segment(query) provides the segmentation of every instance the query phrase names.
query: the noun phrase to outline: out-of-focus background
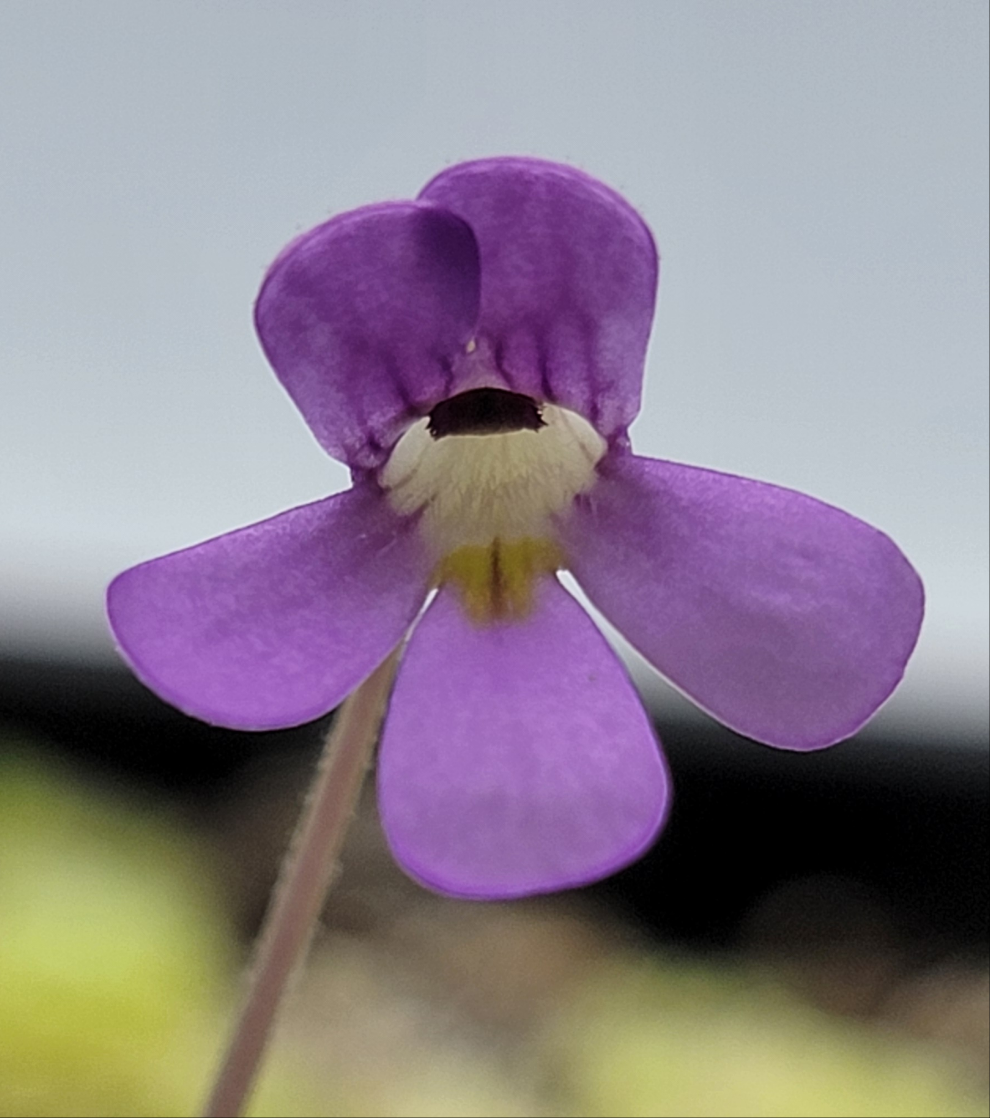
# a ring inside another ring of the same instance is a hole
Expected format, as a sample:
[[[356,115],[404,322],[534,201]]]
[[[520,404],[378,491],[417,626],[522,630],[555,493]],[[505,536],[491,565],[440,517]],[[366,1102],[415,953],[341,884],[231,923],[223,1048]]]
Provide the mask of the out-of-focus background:
[[[571,162],[618,188],[650,221],[663,255],[660,301],[634,442],[639,451],[771,480],[818,495],[887,530],[920,568],[930,597],[927,623],[904,685],[859,739],[812,757],[773,752],[721,730],[632,662],[671,758],[678,798],[668,832],[640,864],[596,888],[514,906],[463,905],[428,896],[391,866],[369,800],[362,806],[311,966],[295,992],[256,1103],[257,1114],[941,1115],[987,1113],[987,5],[980,0],[800,3],[708,0],[366,3],[7,0],[0,9],[0,1115],[192,1113],[222,1038],[238,975],[323,728],[254,736],[212,730],[170,711],[132,680],[116,658],[103,622],[103,587],[120,568],[345,487],[345,471],[322,454],[265,364],[249,316],[264,268],[289,238],[332,214],[374,200],[408,197],[444,165],[487,154],[520,153]]]

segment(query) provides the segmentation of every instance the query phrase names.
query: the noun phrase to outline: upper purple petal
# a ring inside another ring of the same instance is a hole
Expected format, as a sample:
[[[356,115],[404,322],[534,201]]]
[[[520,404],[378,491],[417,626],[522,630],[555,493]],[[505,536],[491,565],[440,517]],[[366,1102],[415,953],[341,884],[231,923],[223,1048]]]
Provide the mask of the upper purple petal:
[[[440,173],[419,196],[466,220],[475,234],[481,255],[481,312],[478,335],[480,353],[495,366],[506,388],[567,407],[586,417],[607,439],[624,430],[638,412],[645,354],[654,308],[658,270],[657,252],[648,227],[624,199],[603,184],[573,168],[534,159],[496,158],[461,164]]]
[[[665,820],[669,780],[651,725],[621,664],[582,608],[553,578],[538,586],[536,609],[528,619],[479,627],[467,619],[453,591],[442,589],[415,629],[403,658],[384,727],[379,764],[379,802],[385,831],[397,860],[410,874],[436,890],[457,896],[496,899],[546,892],[597,880],[633,860],[651,843]]]
[[[326,713],[355,688],[397,645],[421,606],[427,590],[428,568],[413,522],[400,520],[373,488],[354,489],[127,570],[110,584],[107,613],[118,644],[139,678],[168,702],[207,722],[239,729],[270,729],[303,723]]]
[[[666,677],[721,721],[758,741],[799,750],[819,748],[850,736],[874,713],[898,684],[916,642],[923,614],[923,588],[915,571],[889,537],[852,516],[812,498],[784,488],[699,468],[624,455],[609,460],[597,486],[579,502],[561,531],[573,572],[595,605]]]
[[[472,232],[460,218],[424,203],[402,202],[373,206],[341,215],[302,236],[286,248],[268,271],[256,304],[256,326],[267,357],[323,447],[333,456],[359,469],[377,467],[408,421],[423,414],[452,390],[455,363],[475,329],[479,302],[478,250]]]

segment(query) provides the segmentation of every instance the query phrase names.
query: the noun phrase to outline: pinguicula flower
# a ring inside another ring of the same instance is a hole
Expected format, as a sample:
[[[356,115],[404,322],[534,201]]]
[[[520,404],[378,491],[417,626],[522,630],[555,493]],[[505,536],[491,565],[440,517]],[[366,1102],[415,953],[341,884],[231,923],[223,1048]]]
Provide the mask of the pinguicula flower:
[[[210,723],[256,731],[305,723],[336,707],[408,636],[382,734],[378,770],[380,811],[391,849],[407,872],[435,890],[466,897],[505,898],[575,886],[607,875],[639,856],[660,832],[669,804],[669,778],[653,729],[617,656],[556,574],[568,569],[600,612],[668,679],[710,714],[741,734],[787,750],[813,750],[851,736],[893,692],[915,644],[923,612],[923,586],[889,537],[834,507],[779,486],[632,454],[627,430],[636,413],[658,277],[658,257],[647,225],[619,195],[576,169],[537,160],[501,157],[453,166],[431,181],[415,200],[369,206],[334,218],[290,243],[270,268],[256,303],[256,324],[267,357],[324,449],[352,470],[352,489],[123,572],[108,590],[109,617],[120,648],[142,681],[175,706]]]

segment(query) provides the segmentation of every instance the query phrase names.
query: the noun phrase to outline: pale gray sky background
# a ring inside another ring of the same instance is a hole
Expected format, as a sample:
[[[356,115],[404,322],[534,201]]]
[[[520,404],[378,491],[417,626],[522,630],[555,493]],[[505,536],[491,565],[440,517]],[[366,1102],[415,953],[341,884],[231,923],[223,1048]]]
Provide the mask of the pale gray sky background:
[[[346,472],[323,456],[267,367],[253,336],[250,308],[265,267],[288,238],[334,213],[374,200],[410,196],[442,166],[484,154],[523,153],[572,162],[620,189],[652,224],[663,256],[660,303],[649,360],[644,410],[633,431],[638,451],[789,484],[846,508],[890,532],[921,570],[929,591],[929,620],[907,682],[880,718],[950,730],[987,725],[987,5],[983,1],[699,0],[304,3],[3,0],[0,24],[0,652],[111,655],[102,617],[102,587],[119,568],[344,487]]]

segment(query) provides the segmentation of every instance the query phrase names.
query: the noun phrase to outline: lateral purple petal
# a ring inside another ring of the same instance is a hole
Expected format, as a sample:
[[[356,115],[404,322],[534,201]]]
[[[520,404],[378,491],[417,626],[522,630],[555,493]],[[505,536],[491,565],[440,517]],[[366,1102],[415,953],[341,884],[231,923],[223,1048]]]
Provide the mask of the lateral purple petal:
[[[439,892],[462,897],[497,899],[547,892],[600,879],[634,860],[653,841],[664,821],[668,800],[668,776],[654,733],[623,667],[579,604],[553,579],[543,580],[534,612],[527,620],[479,627],[468,620],[453,592],[442,589],[414,631],[400,668],[383,733],[378,775],[380,808],[385,831],[397,861],[414,877]]]
[[[481,310],[478,352],[495,365],[506,388],[571,408],[585,417],[607,438],[623,431],[639,410],[644,358],[654,307],[658,269],[656,248],[647,226],[627,202],[601,183],[572,168],[529,158],[500,158],[461,164],[439,174],[419,196],[463,218],[472,227],[481,252]]]
[[[627,455],[609,462],[597,486],[579,502],[561,530],[573,572],[594,604],[657,669],[716,718],[743,734],[769,744],[797,750],[816,749],[851,736],[889,696],[901,678],[917,638],[923,614],[923,586],[912,567],[888,536],[838,509],[788,489],[704,469]]]
[[[207,722],[239,729],[262,730],[301,724],[327,712],[351,692],[398,643],[423,603],[427,590],[428,567],[412,524],[395,516],[373,488],[353,489],[128,570],[116,578],[108,590],[108,617],[119,647],[141,680],[166,701]]]
[[[265,353],[321,445],[335,457],[360,470],[378,467],[406,424],[424,414],[452,389],[454,363],[475,330],[479,301],[478,249],[471,231],[461,219],[423,203],[403,202],[372,206],[336,217],[294,241],[271,266],[256,302],[256,325]]]

